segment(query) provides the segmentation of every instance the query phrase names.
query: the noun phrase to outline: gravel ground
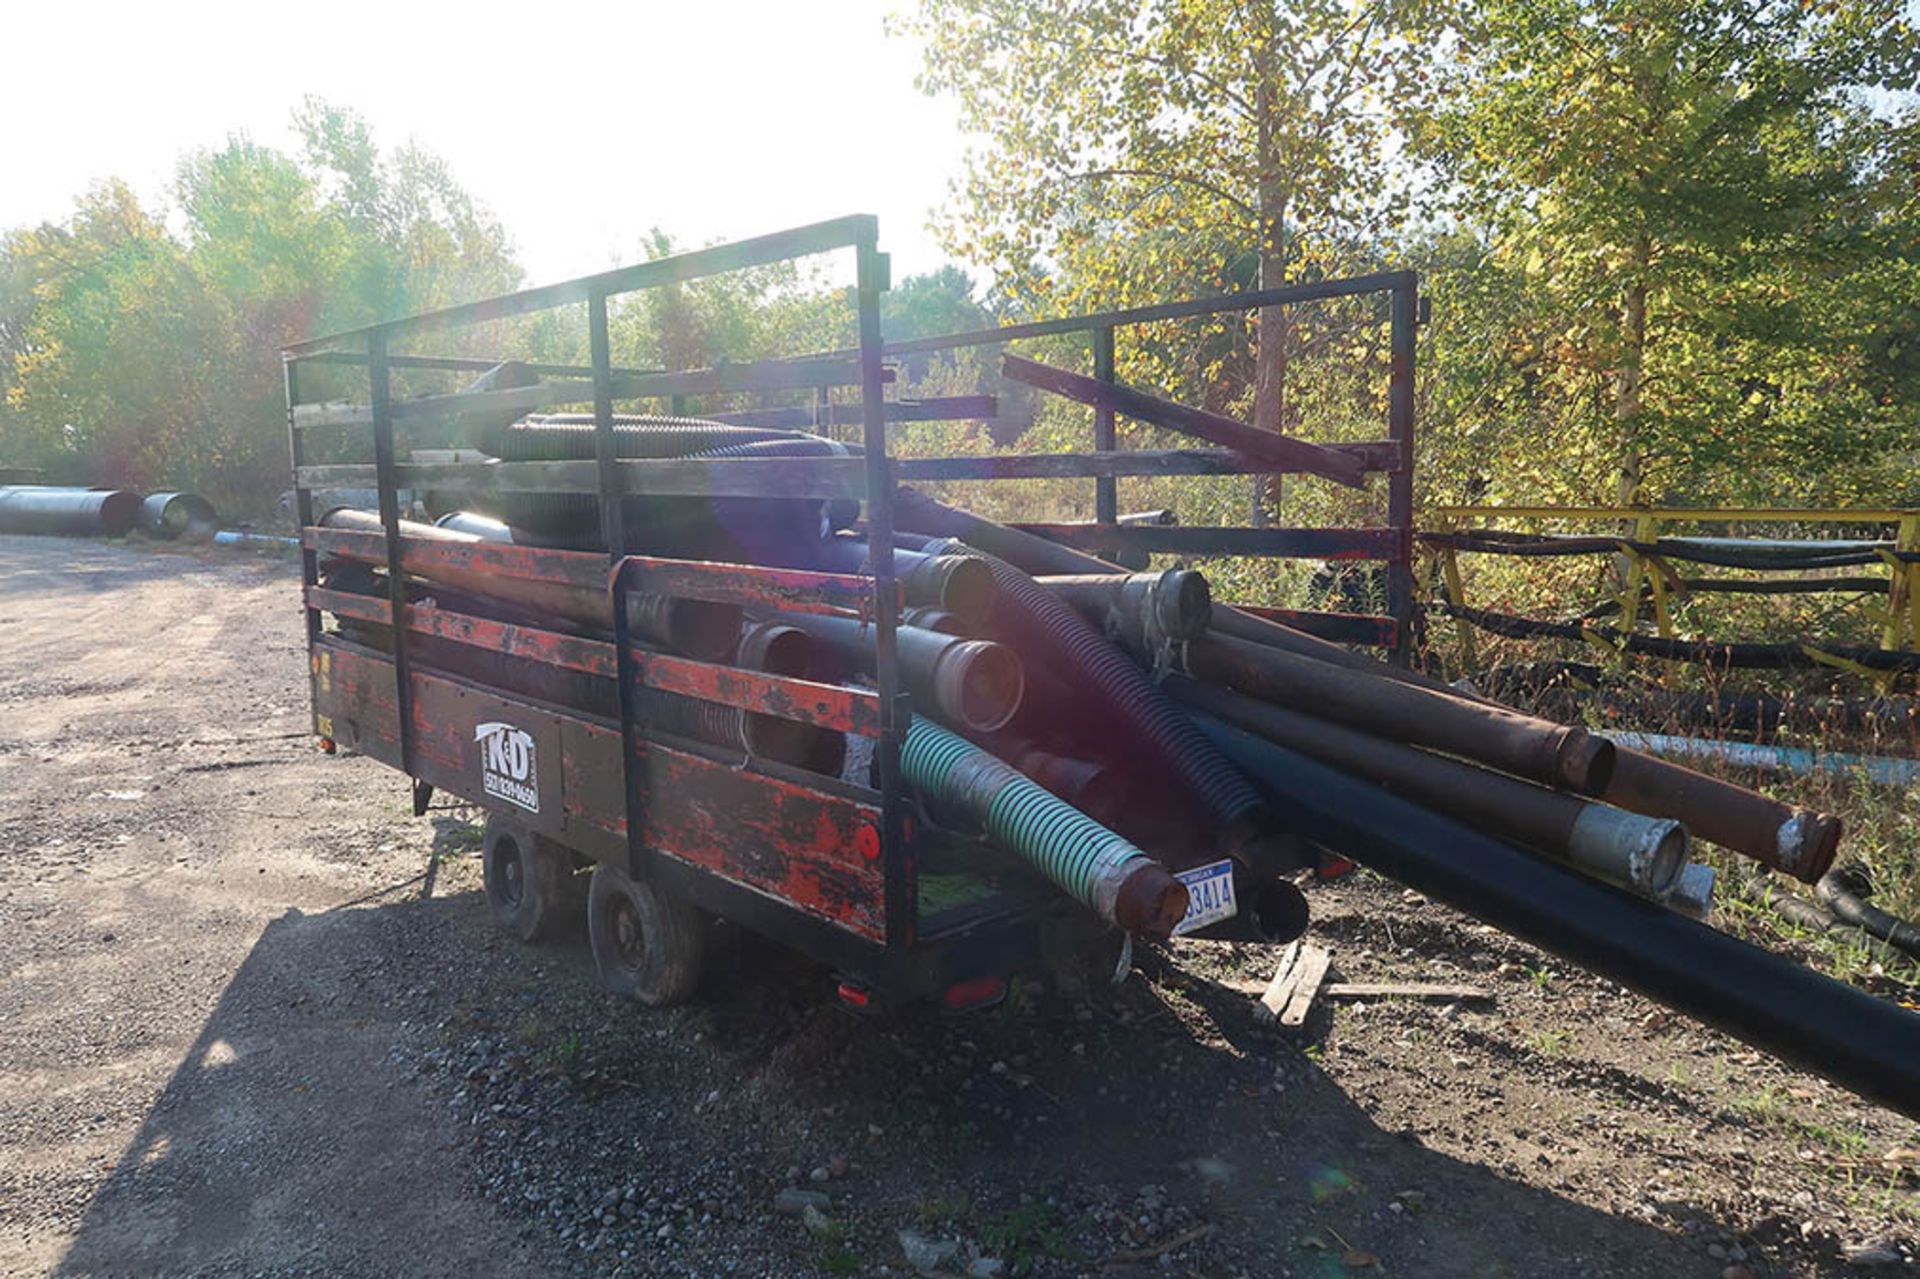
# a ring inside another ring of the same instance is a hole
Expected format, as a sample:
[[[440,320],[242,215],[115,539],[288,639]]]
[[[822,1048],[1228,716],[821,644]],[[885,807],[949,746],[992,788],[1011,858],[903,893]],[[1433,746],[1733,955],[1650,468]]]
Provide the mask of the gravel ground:
[[[748,935],[727,935],[699,1002],[663,1013],[618,1004],[598,990],[582,935],[527,949],[494,934],[479,891],[476,829],[462,809],[411,819],[399,779],[368,760],[319,756],[306,736],[304,660],[289,562],[0,537],[0,1274],[673,1275],[960,1274],[1255,1276],[1750,1276],[1903,1273],[1920,1251],[1916,1127],[1384,882],[1364,878],[1314,889],[1314,940],[1331,949],[1341,979],[1472,982],[1494,993],[1489,1003],[1324,1002],[1302,1034],[1259,1027],[1244,987],[1270,975],[1272,949],[1201,942],[1142,956],[1132,978],[1112,986],[1113,952],[1023,979],[1002,1008],[966,1017],[855,1021],[832,1006],[828,974]],[[434,849],[445,857],[428,895],[423,873]]]

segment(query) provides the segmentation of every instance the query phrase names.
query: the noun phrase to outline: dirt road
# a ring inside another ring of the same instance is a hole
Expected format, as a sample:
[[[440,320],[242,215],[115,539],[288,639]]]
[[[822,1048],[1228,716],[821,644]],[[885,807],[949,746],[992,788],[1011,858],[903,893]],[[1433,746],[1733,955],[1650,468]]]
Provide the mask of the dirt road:
[[[907,1250],[949,1273],[1249,1275],[1825,1275],[1913,1263],[1916,1178],[1882,1156],[1920,1143],[1917,1128],[1377,880],[1315,890],[1316,933],[1345,979],[1471,981],[1495,992],[1489,1004],[1341,1003],[1292,1040],[1254,1024],[1248,998],[1224,983],[1262,979],[1273,957],[1259,948],[1189,943],[1113,988],[1110,955],[1023,982],[1002,1009],[960,1020],[851,1021],[830,1006],[828,975],[750,937],[729,936],[700,1003],[664,1014],[618,1005],[599,992],[580,936],[530,950],[495,938],[478,891],[474,829],[460,811],[411,819],[399,779],[365,760],[320,756],[307,739],[303,658],[290,562],[0,537],[0,1274],[497,1274],[768,1275],[913,1273]],[[421,877],[435,844],[448,859],[426,897]]]

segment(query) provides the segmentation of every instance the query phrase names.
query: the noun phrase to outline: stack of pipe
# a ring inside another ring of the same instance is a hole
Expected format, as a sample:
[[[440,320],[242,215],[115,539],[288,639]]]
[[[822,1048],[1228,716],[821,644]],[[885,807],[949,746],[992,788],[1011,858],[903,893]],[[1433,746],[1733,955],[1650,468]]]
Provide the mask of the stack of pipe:
[[[1189,906],[1181,872],[1228,862],[1241,908],[1240,936],[1292,937],[1305,927],[1305,901],[1289,877],[1325,851],[1350,857],[1794,1059],[1825,1055],[1828,1073],[1874,1096],[1920,1107],[1920,1021],[1704,928],[1711,874],[1688,860],[1691,834],[1812,884],[1833,864],[1839,822],[1628,749],[1584,729],[1545,721],[1212,601],[1204,575],[1184,569],[1142,574],[901,490],[893,561],[907,604],[897,635],[903,682],[912,704],[901,766],[926,815],[967,822],[1113,924],[1152,939],[1173,933]],[[636,600],[628,631],[642,647],[831,683],[868,683],[875,649],[871,625],[854,615],[759,613],[660,597]],[[628,513],[636,551],[849,573],[867,571],[872,547],[816,502],[637,500]],[[608,638],[613,624],[606,594],[406,561],[409,599]],[[799,724],[650,692],[637,708],[651,728],[741,754],[833,774],[846,752]],[[633,456],[802,456],[842,447],[813,436],[676,419],[618,418],[621,453]],[[401,532],[418,537],[600,546],[597,521],[496,503]],[[584,456],[592,441],[587,421],[548,417],[506,427],[498,451],[508,456]],[[560,702],[608,706],[612,681],[575,678],[555,689],[502,653],[484,676]],[[1794,1001],[1824,993],[1887,1043],[1916,1050],[1896,1065],[1891,1052],[1839,1044],[1832,1010],[1769,1005],[1758,989],[1770,982]],[[347,588],[384,594],[385,551],[334,568]],[[327,525],[378,529],[372,512],[330,511]],[[431,661],[468,662],[444,645]]]

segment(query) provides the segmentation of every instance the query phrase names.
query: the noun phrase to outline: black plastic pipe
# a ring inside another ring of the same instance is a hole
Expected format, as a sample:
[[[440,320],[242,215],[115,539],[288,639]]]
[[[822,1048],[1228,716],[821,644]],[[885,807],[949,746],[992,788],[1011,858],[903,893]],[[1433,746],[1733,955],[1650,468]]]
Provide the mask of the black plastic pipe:
[[[140,513],[141,499],[138,493],[122,490],[30,485],[0,487],[0,532],[80,536],[118,536],[130,531]]]
[[[1610,888],[1301,755],[1196,713],[1195,720],[1210,739],[1294,819],[1304,836],[1516,936],[1900,1112],[1920,1119],[1920,1016],[1617,889]]]
[[[163,492],[148,495],[140,506],[140,523],[146,531],[156,536],[170,538],[182,535],[205,536],[217,531],[218,523],[216,509],[207,499],[191,492]]]

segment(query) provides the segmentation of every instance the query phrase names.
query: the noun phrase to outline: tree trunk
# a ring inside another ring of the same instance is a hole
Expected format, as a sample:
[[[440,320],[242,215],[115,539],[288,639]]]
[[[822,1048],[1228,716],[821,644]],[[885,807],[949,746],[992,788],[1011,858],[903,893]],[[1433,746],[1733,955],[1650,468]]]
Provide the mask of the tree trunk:
[[[1269,40],[1261,46],[1258,84],[1255,92],[1258,187],[1259,288],[1280,288],[1285,282],[1288,251],[1286,227],[1287,201],[1274,134],[1273,42]],[[1284,431],[1284,391],[1291,320],[1286,307],[1265,307],[1259,311],[1255,356],[1254,426],[1277,433]],[[1282,496],[1280,475],[1254,477],[1251,518],[1254,526],[1263,526],[1277,513]]]
[[[1647,332],[1648,270],[1651,259],[1651,243],[1644,234],[1636,240],[1629,253],[1630,277],[1624,294],[1620,361],[1616,372],[1614,415],[1620,438],[1619,501],[1624,505],[1634,501],[1643,478],[1644,457],[1640,423],[1644,410],[1643,383]]]

